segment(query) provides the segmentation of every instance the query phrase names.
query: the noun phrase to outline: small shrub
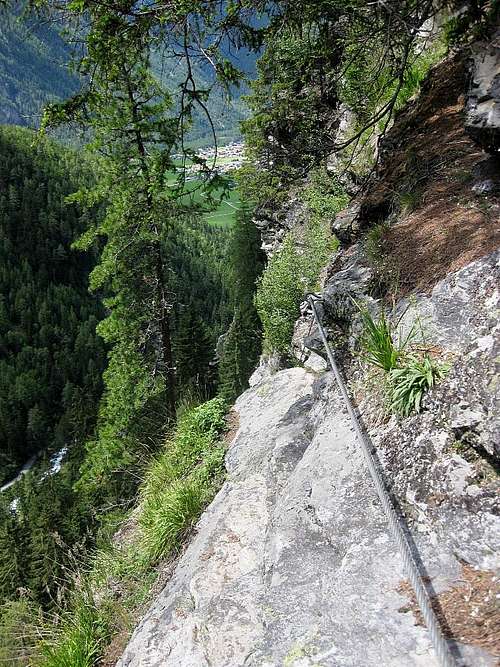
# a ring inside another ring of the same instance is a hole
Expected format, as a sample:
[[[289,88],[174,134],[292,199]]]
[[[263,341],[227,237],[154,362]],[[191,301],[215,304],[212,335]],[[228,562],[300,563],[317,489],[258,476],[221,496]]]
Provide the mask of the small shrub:
[[[390,407],[392,412],[407,417],[413,411],[420,412],[423,397],[426,391],[433,387],[444,375],[447,369],[446,365],[436,362],[427,354],[420,358],[413,356],[407,357],[401,367],[392,369],[389,376],[390,398]]]
[[[273,255],[259,282],[255,299],[255,305],[263,326],[264,346],[267,351],[272,350],[284,355],[289,352],[295,321],[300,314],[299,307],[305,293],[317,288],[319,274],[331,255],[338,246],[338,242],[324,222],[310,221],[306,227],[302,241],[298,243],[296,239],[291,233],[287,235],[280,250]]]
[[[166,488],[157,491],[154,497],[149,497],[141,517],[141,524],[143,531],[143,544],[147,560],[154,562],[177,547],[183,534],[190,529],[203,510],[207,497],[207,490],[203,488],[196,476],[192,475],[184,479],[172,481]]]
[[[304,292],[304,288],[300,281],[300,260],[292,236],[288,235],[285,239],[282,248],[274,254],[264,272],[258,285],[255,301],[256,308],[263,326],[264,344],[267,349],[275,350],[280,353],[284,353],[288,350],[293,333],[294,322],[298,314],[299,305]]]
[[[384,249],[384,238],[389,226],[387,223],[381,223],[375,225],[368,231],[364,240],[364,248],[367,258],[371,264],[375,265],[379,264],[384,257],[385,254]]]
[[[422,203],[423,199],[423,194],[422,190],[417,188],[413,190],[408,190],[399,194],[398,197],[399,205],[403,213],[410,213],[417,209]]]

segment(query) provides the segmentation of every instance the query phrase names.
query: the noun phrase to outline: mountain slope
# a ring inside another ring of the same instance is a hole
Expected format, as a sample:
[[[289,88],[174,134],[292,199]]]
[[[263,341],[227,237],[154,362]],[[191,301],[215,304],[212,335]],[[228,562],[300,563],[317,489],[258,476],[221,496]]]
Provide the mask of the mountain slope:
[[[77,206],[65,204],[65,197],[89,180],[77,154],[49,141],[34,144],[34,133],[20,128],[0,127],[0,444],[1,480],[17,466],[23,463],[33,454],[47,448],[62,448],[86,436],[86,425],[93,422],[101,389],[101,374],[104,367],[104,346],[94,329],[102,314],[100,303],[88,293],[88,275],[94,260],[93,256],[70,251],[71,243],[84,227],[85,217]]]
[[[43,106],[51,100],[64,98],[74,93],[79,87],[78,77],[71,72],[68,66],[71,56],[69,47],[55,28],[34,17],[23,17],[20,11],[4,10],[1,16],[0,31],[0,124],[14,124],[31,127],[38,127]],[[215,90],[211,96],[208,105],[220,144],[242,139],[238,124],[249,114],[241,97],[242,90],[232,90],[231,100],[220,90]],[[173,58],[164,65],[159,57],[153,57],[153,71],[175,95],[182,78],[181,64]],[[188,141],[194,146],[207,146],[213,143],[212,131],[207,117],[202,113],[196,113]],[[255,58],[252,54],[242,52],[233,58],[237,65],[249,72],[253,71]],[[195,62],[194,69],[199,88],[208,88],[212,75]]]
[[[19,12],[8,12],[4,10],[1,17],[0,30],[0,123],[37,127],[41,111],[44,104],[55,98],[63,98],[71,94],[77,89],[78,81],[66,66],[69,60],[69,49],[57,32],[51,27],[32,20],[21,18]]]

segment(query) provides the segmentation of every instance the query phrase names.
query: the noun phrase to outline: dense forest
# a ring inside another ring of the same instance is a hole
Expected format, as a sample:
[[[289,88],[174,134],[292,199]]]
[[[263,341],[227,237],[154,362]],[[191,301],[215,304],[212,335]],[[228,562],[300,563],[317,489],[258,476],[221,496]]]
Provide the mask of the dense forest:
[[[229,405],[245,388],[262,350],[278,363],[290,364],[293,329],[304,293],[317,287],[320,272],[339,243],[331,229],[336,215],[374,171],[374,146],[421,84],[433,63],[453,44],[488,31],[499,7],[470,2],[466,12],[449,19],[450,3],[412,0],[367,3],[361,0],[325,0],[321,2],[189,2],[108,4],[97,0],[61,4],[47,0],[38,7],[54,25],[27,32],[17,21],[18,9],[0,5],[7,19],[0,27],[0,96],[5,121],[28,124],[44,103],[39,132],[6,126],[0,129],[0,481],[6,482],[35,453],[40,462],[0,495],[0,659],[10,664],[76,667],[98,666],[114,636],[126,637],[158,574],[158,564],[180,550],[200,514],[219,488],[224,475],[224,432]],[[247,160],[237,174],[224,177],[196,147],[240,137],[238,122],[246,116],[245,103],[252,116],[243,122]],[[235,180],[243,203],[228,228],[208,225],[207,216],[228,195]],[[307,212],[298,234],[288,230],[279,207],[298,200]],[[264,268],[260,231],[272,224],[280,228],[280,244]],[[89,146],[74,151],[47,138],[49,132],[81,147],[84,136]],[[441,11],[446,31],[423,30]],[[72,58],[74,74],[68,74],[61,64]],[[57,32],[63,22],[69,33]]]
[[[84,439],[94,425],[97,405],[102,389],[102,373],[105,363],[105,347],[94,330],[103,313],[99,300],[88,293],[88,275],[95,260],[95,252],[85,255],[71,251],[71,243],[85,228],[88,216],[76,205],[67,205],[64,199],[82,184],[91,180],[90,169],[79,155],[47,141],[37,141],[34,133],[18,128],[1,127],[0,132],[0,276],[1,302],[0,329],[0,453],[2,482],[35,453],[45,452],[52,453],[74,441]]]
[[[36,16],[24,18],[21,3],[8,12],[3,11],[0,26],[0,122],[31,127],[39,126],[43,105],[49,101],[63,98],[75,92],[78,86],[78,78],[65,67],[69,58],[69,48],[56,29],[45,22],[36,21]]]

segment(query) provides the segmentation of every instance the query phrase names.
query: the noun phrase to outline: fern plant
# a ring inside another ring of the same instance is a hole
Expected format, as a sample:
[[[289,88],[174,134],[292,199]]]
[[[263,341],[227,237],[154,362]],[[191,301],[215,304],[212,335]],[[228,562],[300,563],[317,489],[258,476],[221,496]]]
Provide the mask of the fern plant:
[[[407,357],[403,366],[391,369],[389,377],[390,407],[392,412],[406,417],[414,411],[420,412],[424,394],[431,388],[444,376],[447,370],[447,366],[439,363],[426,354],[423,358],[412,356]]]

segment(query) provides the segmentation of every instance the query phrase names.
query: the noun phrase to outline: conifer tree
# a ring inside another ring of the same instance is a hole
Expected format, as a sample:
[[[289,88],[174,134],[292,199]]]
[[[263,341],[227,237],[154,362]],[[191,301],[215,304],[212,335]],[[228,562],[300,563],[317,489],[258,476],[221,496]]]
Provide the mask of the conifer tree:
[[[228,252],[230,263],[227,279],[230,289],[233,312],[233,319],[224,339],[219,368],[219,392],[228,401],[234,400],[248,385],[248,380],[257,363],[261,348],[261,329],[254,303],[255,283],[263,268],[262,253],[260,249],[260,239],[249,210],[244,207],[237,216],[233,230]]]

